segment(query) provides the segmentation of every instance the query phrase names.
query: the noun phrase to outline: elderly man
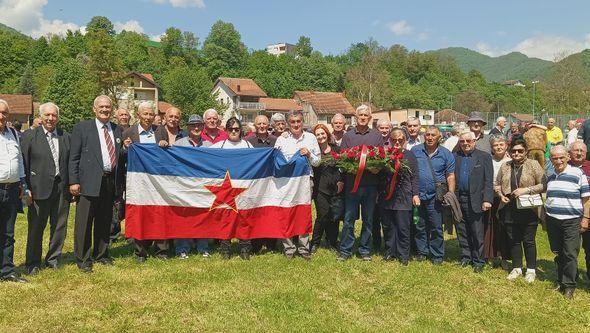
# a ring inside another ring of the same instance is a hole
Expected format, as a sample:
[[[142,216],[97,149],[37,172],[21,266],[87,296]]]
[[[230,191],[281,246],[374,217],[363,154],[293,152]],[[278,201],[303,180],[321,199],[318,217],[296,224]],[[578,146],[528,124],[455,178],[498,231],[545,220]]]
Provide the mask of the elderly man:
[[[263,115],[259,115],[255,118],[254,125],[256,129],[255,135],[246,140],[250,142],[253,147],[257,148],[270,147],[270,148],[274,147],[277,139],[273,134],[269,134],[269,120],[267,116]],[[252,239],[252,249],[253,253],[258,253],[262,248],[262,246],[266,246],[267,249],[272,251],[276,250],[276,239],[270,238],[266,238],[262,239]]]
[[[382,231],[382,227],[381,220],[383,207],[382,200],[378,197],[376,206],[374,210],[372,233],[373,248],[375,251],[379,251],[381,247],[382,239],[389,239],[389,235],[385,226]],[[377,128],[381,135],[383,140],[383,146],[386,148],[391,148],[393,147],[390,141],[390,135],[392,128],[392,123],[385,119],[379,119],[377,122]]]
[[[484,246],[484,231],[483,216],[486,211],[490,209],[493,201],[493,167],[491,155],[476,148],[476,140],[473,132],[462,132],[459,137],[460,150],[455,155],[456,192],[464,219],[456,225],[457,235],[461,252],[461,258],[460,263],[462,267],[472,264],[475,273],[482,273],[485,262],[483,250]]]
[[[507,139],[508,143],[511,142],[514,137],[522,135],[521,130],[520,123],[516,122],[512,122],[510,126],[510,128],[507,134]]]
[[[498,136],[506,138],[506,133],[505,129],[507,121],[506,117],[501,116],[499,117],[498,117],[496,121],[496,125],[494,128],[490,130],[489,135],[492,136]]]
[[[116,112],[116,117],[118,126],[121,127],[122,132],[130,127],[130,116],[129,111],[123,108],[119,108]]]
[[[455,160],[451,152],[440,144],[441,133],[438,127],[429,125],[424,136],[424,143],[414,147],[410,150],[416,157],[419,173],[419,187],[419,196],[420,202],[418,206],[419,220],[414,226],[415,230],[415,241],[417,253],[416,260],[422,261],[430,257],[431,262],[437,265],[442,263],[444,256],[443,209],[441,199],[436,197],[437,187],[444,187],[445,183],[448,191],[455,192]]]
[[[287,129],[285,116],[281,113],[274,113],[271,117],[271,123],[272,129],[271,134],[272,134],[277,137],[281,136],[286,129],[286,127]]]
[[[569,120],[567,124],[568,129],[567,138],[567,147],[571,147],[572,144],[578,140],[578,130],[576,126],[576,121],[574,120]]]
[[[26,259],[25,264],[29,275],[37,274],[42,267],[41,256],[42,252],[43,234],[49,218],[50,230],[49,248],[44,261],[45,266],[54,269],[58,267],[58,261],[61,255],[66,235],[71,196],[69,192],[68,167],[70,148],[70,134],[56,127],[59,121],[59,108],[54,103],[44,103],[39,108],[39,114],[42,121],[42,125],[30,131],[25,132],[21,141],[21,148],[25,165],[26,182],[30,190],[26,199],[29,207],[27,216],[28,222],[28,229]]]
[[[110,121],[112,110],[112,103],[110,98],[104,94],[95,98],[93,105],[95,119],[83,121],[75,125],[71,137],[71,143],[69,165],[69,173],[70,193],[79,199],[76,209],[74,233],[74,252],[77,264],[80,270],[87,273],[92,272],[93,263],[97,262],[106,265],[114,265],[108,251],[109,241],[109,234],[112,217],[114,195],[116,184],[120,179],[119,173],[125,168],[119,168],[119,154],[121,146],[121,129]],[[94,249],[90,248],[94,237]]]
[[[550,158],[556,172],[548,177],[547,191],[545,205],[547,229],[551,250],[556,254],[558,290],[568,299],[572,298],[576,287],[578,270],[577,261],[580,245],[580,234],[587,231],[590,218],[590,191],[587,178],[581,169],[569,165],[567,151],[562,145],[551,147]]]
[[[19,199],[22,195],[27,193],[28,189],[25,178],[24,165],[19,142],[19,137],[17,131],[7,126],[8,118],[10,112],[8,103],[4,100],[0,99],[0,157],[0,199],[0,247],[2,252],[0,260],[1,267],[0,276],[0,280],[4,281],[23,282],[28,282],[23,278],[19,277],[15,271],[13,258],[14,252],[14,230],[17,212],[21,204]]]
[[[156,141],[161,147],[165,147],[173,145],[176,141],[182,138],[186,137],[186,133],[180,128],[180,122],[182,115],[182,113],[180,109],[176,107],[171,107],[166,110],[164,118],[165,120],[165,124],[160,126],[156,129],[155,134]]]
[[[344,195],[345,199],[345,212],[344,223],[341,235],[340,251],[337,257],[337,261],[343,261],[351,258],[353,246],[355,241],[354,228],[355,223],[359,216],[359,211],[362,212],[362,224],[360,242],[358,250],[362,260],[367,261],[371,261],[371,246],[370,241],[372,237],[373,219],[375,206],[378,194],[379,175],[379,170],[375,169],[370,169],[365,171],[361,178],[356,192],[351,193],[355,180],[355,174],[346,174]],[[357,123],[356,127],[346,132],[343,138],[341,148],[348,149],[357,146],[367,145],[368,146],[382,146],[384,140],[378,130],[368,128],[372,118],[371,109],[368,105],[361,105],[356,110],[355,115]]]
[[[590,182],[590,161],[586,161],[587,148],[585,144],[581,141],[575,141],[569,148],[569,165],[580,168],[583,172],[589,182]],[[590,267],[590,231],[582,232],[582,246],[584,250],[585,254],[585,259],[587,270],[586,275],[589,280],[590,278],[590,269],[587,268]]]
[[[408,138],[406,144],[406,149],[410,150],[414,147],[424,142],[424,136],[420,135],[421,123],[419,117],[409,117],[406,123],[406,127]]]
[[[558,126],[555,126],[555,119],[553,118],[548,118],[547,124],[547,128],[546,133],[548,142],[553,146],[559,145],[563,143],[563,134],[561,130]]]
[[[287,119],[289,124],[289,132],[278,137],[275,144],[275,148],[281,151],[287,160],[290,160],[297,151],[303,156],[307,157],[311,166],[318,166],[321,161],[321,152],[318,143],[314,134],[303,131],[303,113],[297,110],[289,112]],[[282,240],[285,256],[289,259],[294,257],[296,250],[306,261],[311,259],[309,243],[309,234],[304,235],[299,235],[299,245],[297,249],[291,237]]]
[[[342,141],[342,139],[345,133],[346,120],[345,116],[340,113],[336,113],[332,118],[331,121],[332,129],[332,133],[333,143],[338,146],[340,146]]]
[[[547,143],[546,127],[542,125],[538,124],[534,121],[529,127],[527,131],[522,135],[527,145],[528,149],[528,155],[527,157],[538,161],[541,167],[545,168],[545,154]]]
[[[475,146],[478,150],[483,151],[491,155],[491,150],[490,139],[489,135],[484,133],[484,127],[487,123],[483,118],[480,112],[475,111],[470,114],[467,123],[470,131],[474,134],[475,142]],[[459,151],[461,146],[462,145],[458,144],[453,151],[454,153]]]
[[[138,123],[124,131],[122,137],[124,138],[122,152],[123,150],[122,162],[126,160],[128,148],[132,143],[157,144],[156,132],[159,127],[155,126],[153,123],[155,115],[153,103],[147,101],[142,103],[138,106],[137,115]],[[155,255],[158,259],[168,259],[168,242],[165,240],[136,240],[133,241],[135,258],[137,262],[142,263],[147,260],[148,252],[149,248],[154,244],[156,248]]]
[[[203,142],[209,142],[211,145],[224,140],[228,139],[228,134],[223,130],[219,128],[219,115],[215,109],[207,109],[203,115],[205,126],[204,130],[201,135]]]
[[[389,136],[390,133],[392,129],[392,125],[391,122],[385,119],[379,119],[377,122],[377,129],[381,135],[382,137],[383,142],[383,146],[388,147],[390,147]]]

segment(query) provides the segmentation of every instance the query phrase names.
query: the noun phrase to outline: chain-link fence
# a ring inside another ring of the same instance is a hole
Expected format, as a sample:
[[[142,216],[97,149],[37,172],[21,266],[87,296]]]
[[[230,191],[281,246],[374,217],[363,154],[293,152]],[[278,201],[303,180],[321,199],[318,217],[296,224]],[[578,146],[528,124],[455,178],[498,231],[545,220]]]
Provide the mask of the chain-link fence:
[[[567,115],[559,114],[541,113],[537,113],[534,118],[536,120],[541,124],[546,125],[548,118],[554,118],[557,126],[563,129],[567,128],[567,124],[569,120],[575,120],[580,118],[585,120],[589,117],[586,114],[582,115],[569,114]],[[489,112],[487,113],[483,113],[483,117],[487,122],[486,128],[489,129],[493,128],[495,126],[496,120],[499,116],[504,116],[510,121],[514,118],[506,114],[495,112]],[[520,116],[524,116],[525,120],[532,119],[532,114],[517,114]]]

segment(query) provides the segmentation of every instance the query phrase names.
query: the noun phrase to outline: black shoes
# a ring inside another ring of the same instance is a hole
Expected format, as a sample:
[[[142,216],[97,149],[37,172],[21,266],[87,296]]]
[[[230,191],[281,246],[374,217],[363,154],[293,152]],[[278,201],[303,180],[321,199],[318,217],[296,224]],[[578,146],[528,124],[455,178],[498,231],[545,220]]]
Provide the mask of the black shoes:
[[[575,288],[567,288],[563,289],[563,294],[565,298],[569,300],[573,299],[574,295]]]
[[[21,277],[20,277],[15,273],[11,273],[1,278],[0,279],[0,280],[10,282],[22,283],[26,283],[29,282],[25,279]]]
[[[421,262],[427,260],[427,257],[424,255],[417,255],[415,258],[416,261]]]
[[[46,263],[45,266],[46,268],[53,269],[58,269],[58,264],[56,263]]]

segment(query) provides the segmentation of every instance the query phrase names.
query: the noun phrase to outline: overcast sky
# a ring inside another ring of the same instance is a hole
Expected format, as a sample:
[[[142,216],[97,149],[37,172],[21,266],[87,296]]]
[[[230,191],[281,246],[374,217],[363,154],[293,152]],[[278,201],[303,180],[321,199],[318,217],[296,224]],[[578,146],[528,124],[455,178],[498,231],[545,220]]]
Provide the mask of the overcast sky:
[[[62,33],[69,29],[82,29],[94,15],[108,16],[118,30],[125,29],[144,33],[156,40],[170,26],[195,33],[201,41],[205,38],[212,24],[219,19],[234,24],[248,48],[258,50],[271,43],[284,42],[295,43],[301,34],[310,37],[314,48],[325,54],[341,54],[353,43],[365,41],[371,36],[383,45],[401,44],[410,49],[430,50],[453,46],[462,46],[493,56],[519,51],[529,56],[553,61],[556,54],[577,52],[590,47],[590,0],[537,1],[527,0],[498,0],[494,1],[464,0],[410,0],[406,1],[386,0],[347,1],[343,0],[138,0],[0,0],[0,22],[34,37],[52,33]]]

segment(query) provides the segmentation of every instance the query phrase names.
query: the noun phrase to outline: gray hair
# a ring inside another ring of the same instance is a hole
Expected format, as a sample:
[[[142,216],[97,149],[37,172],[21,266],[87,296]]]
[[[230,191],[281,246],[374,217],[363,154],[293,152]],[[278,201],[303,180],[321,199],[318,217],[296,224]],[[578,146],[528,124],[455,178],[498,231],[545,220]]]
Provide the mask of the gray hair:
[[[550,150],[550,154],[552,155],[556,153],[561,153],[559,152],[566,154],[568,153],[567,149],[562,145],[555,145],[557,146],[553,146]]]
[[[385,119],[378,119],[377,124],[378,127],[384,124],[387,124],[390,128],[390,129],[394,127],[392,123],[392,122],[389,121]]]
[[[421,125],[420,119],[417,117],[411,116],[409,117],[408,117],[406,122],[407,124],[411,122],[417,122],[419,126],[420,125]]]
[[[505,117],[501,116],[496,119],[496,124],[497,124],[501,121],[507,121],[507,119]]]
[[[365,104],[362,104],[356,108],[356,114],[357,114],[362,111],[368,111],[370,116],[372,111],[370,107],[369,106]]]
[[[332,123],[335,119],[340,118],[345,121],[346,121],[346,117],[341,113],[338,113],[334,114],[331,120]]]
[[[575,146],[580,146],[583,150],[583,151],[587,152],[587,148],[586,144],[582,141],[574,141],[569,147],[569,151],[571,151],[573,150]]]
[[[0,104],[4,104],[8,110],[9,109],[10,109],[8,102],[3,99],[0,99]]]
[[[154,103],[150,101],[144,101],[140,103],[137,110],[138,113],[145,109],[150,109],[154,110]]]
[[[112,107],[112,101],[110,97],[106,95],[100,95],[96,97],[93,102],[93,106],[96,107],[99,100],[104,100],[102,99],[108,100]]]
[[[52,107],[56,109],[57,113],[57,116],[59,116],[59,111],[60,113],[59,107],[55,104],[51,102],[46,102],[48,103],[41,104],[39,107],[39,116],[42,116],[45,112],[48,107]]]
[[[208,113],[210,113],[216,115],[218,118],[219,116],[219,115],[217,111],[215,109],[211,108],[209,109],[208,109],[203,113],[203,117],[206,117]]]
[[[468,130],[467,131],[463,131],[459,133],[459,137],[461,137],[468,136],[470,140],[474,140],[475,138],[475,134],[472,132]]]
[[[497,142],[502,142],[507,143],[507,141],[505,137],[504,136],[496,135],[492,135],[490,139],[490,145],[492,145],[496,143]]]
[[[280,113],[274,113],[271,117],[271,122],[273,125],[277,122],[282,121],[282,122],[286,122],[286,120],[284,114]]]
[[[301,117],[303,120],[303,112],[299,110],[290,110],[287,115],[287,119],[289,119],[293,117]]]
[[[404,138],[405,140],[406,136],[404,130],[403,130],[400,128],[394,128],[390,133],[390,137],[393,137],[394,135],[401,134]]]

